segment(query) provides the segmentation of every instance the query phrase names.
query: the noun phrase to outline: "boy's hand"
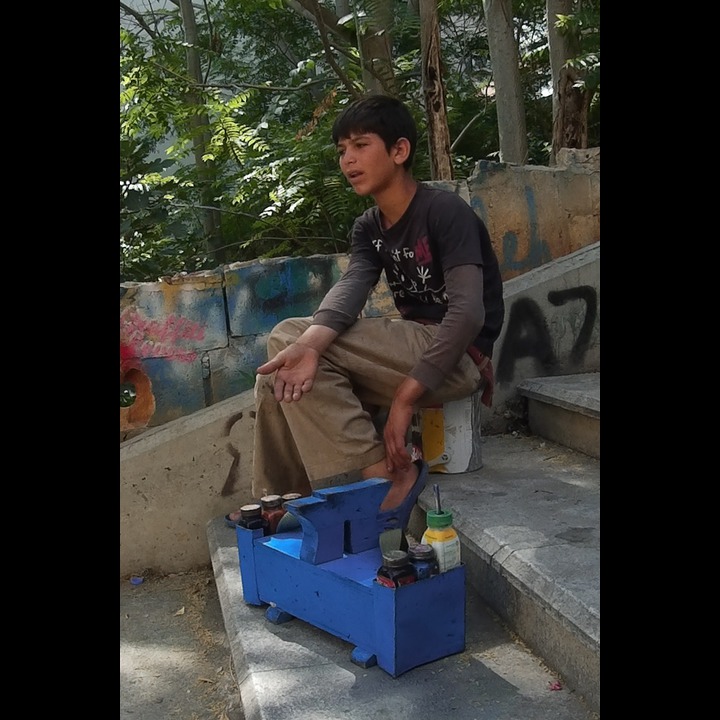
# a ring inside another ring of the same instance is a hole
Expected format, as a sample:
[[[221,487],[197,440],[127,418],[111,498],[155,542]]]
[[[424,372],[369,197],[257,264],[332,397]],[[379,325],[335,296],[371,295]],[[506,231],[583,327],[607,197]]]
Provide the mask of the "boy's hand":
[[[388,414],[383,433],[386,456],[387,470],[391,473],[397,470],[406,470],[412,461],[406,447],[407,441],[407,432],[412,420],[414,409],[412,404],[408,404],[396,398],[392,403]]]
[[[387,470],[392,473],[397,470],[406,470],[413,460],[407,450],[408,432],[416,407],[427,388],[415,379],[408,377],[398,386],[391,404],[384,430],[384,441],[386,453]]]
[[[257,368],[257,374],[266,375],[276,372],[274,387],[274,397],[279,402],[288,402],[299,401],[303,395],[311,390],[317,371],[320,354],[316,349],[304,344],[294,343],[277,354],[274,358]]]

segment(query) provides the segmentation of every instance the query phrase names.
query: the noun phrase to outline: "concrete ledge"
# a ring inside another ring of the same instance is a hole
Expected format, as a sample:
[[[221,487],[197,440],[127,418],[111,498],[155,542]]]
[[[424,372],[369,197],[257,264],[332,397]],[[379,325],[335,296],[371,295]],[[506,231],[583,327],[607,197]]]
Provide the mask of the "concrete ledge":
[[[600,712],[600,664],[599,617],[569,594],[565,588],[555,589],[558,594],[551,605],[546,598],[548,578],[543,578],[531,561],[532,550],[509,557],[504,564],[494,558],[489,559],[479,548],[473,548],[470,539],[463,538],[463,556],[469,581],[480,596],[517,635],[553,669],[561,675],[567,686],[573,688],[594,711]],[[557,578],[548,582],[557,583]],[[591,627],[592,636],[587,633]]]
[[[443,506],[453,509],[455,527],[461,539],[463,561],[467,565],[468,580],[480,597],[599,714],[600,690],[599,533],[599,461],[537,437],[488,436],[484,438],[484,466],[481,471],[455,476],[437,475]],[[410,533],[419,538],[425,526],[425,511],[435,507],[430,483],[421,496],[410,521]]]
[[[249,390],[210,407],[152,429],[120,445],[120,577],[147,570],[165,574],[184,571],[208,565],[210,561],[204,524],[211,518],[224,515],[248,501],[251,496],[252,461],[252,441],[254,426],[254,406],[253,391]]]
[[[548,685],[558,678],[521,644],[516,642],[468,585],[466,589],[466,645],[463,651],[417,667],[395,679],[376,666],[364,668],[350,662],[353,645],[297,618],[279,625],[267,621],[266,607],[244,603],[235,533],[218,518],[208,522],[207,535],[217,587],[241,695],[245,720],[296,720],[301,717],[316,720],[364,720],[386,718],[410,720],[451,714],[453,720],[496,720],[500,717],[527,720],[597,720],[584,701],[563,682],[563,692],[548,692]],[[429,622],[438,608],[427,608]]]
[[[520,382],[517,387],[517,391],[523,396],[588,416],[600,419],[600,372],[529,378]]]
[[[532,433],[589,455],[596,458],[600,458],[600,372],[571,375],[533,378],[522,381],[518,386],[518,393],[527,398],[527,411],[529,427]]]
[[[534,399],[528,399],[528,423],[532,433],[539,436],[586,454],[595,458],[600,458],[600,419],[576,411],[572,411]]]

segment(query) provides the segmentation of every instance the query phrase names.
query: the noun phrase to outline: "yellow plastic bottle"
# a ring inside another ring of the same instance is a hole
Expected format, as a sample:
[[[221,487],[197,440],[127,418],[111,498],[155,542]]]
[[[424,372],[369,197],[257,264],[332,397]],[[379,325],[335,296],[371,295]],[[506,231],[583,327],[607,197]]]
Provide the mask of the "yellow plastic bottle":
[[[453,516],[451,511],[439,510],[441,511],[426,511],[427,526],[420,543],[432,545],[436,553],[440,572],[444,572],[461,564],[461,552],[459,536],[452,526]]]

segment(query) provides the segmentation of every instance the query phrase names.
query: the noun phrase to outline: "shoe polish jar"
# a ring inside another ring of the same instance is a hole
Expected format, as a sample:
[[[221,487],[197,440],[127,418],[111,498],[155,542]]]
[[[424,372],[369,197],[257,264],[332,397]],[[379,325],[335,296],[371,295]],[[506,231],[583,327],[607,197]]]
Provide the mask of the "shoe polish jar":
[[[299,499],[303,497],[301,493],[293,492],[282,494],[281,498],[283,503],[289,501]]]
[[[240,509],[240,517],[237,524],[244,528],[252,530],[257,529],[263,529],[265,534],[267,534],[268,524],[267,520],[263,517],[261,504],[255,503],[251,503],[242,506]]]
[[[439,566],[436,554],[434,549],[431,545],[419,543],[410,547],[408,551],[409,558],[411,563],[417,580],[426,579],[434,575],[439,574]]]
[[[287,511],[282,506],[283,501],[281,495],[274,494],[263,496],[260,500],[263,516],[268,522],[268,530],[267,534],[272,534],[276,533],[278,524],[280,520]]]
[[[377,582],[387,587],[395,588],[415,582],[416,577],[408,553],[401,550],[391,550],[382,553],[383,565],[378,569],[376,577]]]

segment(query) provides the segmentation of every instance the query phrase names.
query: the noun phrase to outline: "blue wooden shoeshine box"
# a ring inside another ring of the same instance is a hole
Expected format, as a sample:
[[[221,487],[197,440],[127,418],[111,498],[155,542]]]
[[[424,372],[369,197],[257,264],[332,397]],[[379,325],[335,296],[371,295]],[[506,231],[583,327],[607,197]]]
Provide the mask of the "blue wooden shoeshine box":
[[[393,677],[421,665],[465,650],[465,568],[463,564],[444,573],[393,589],[380,584],[375,578],[382,561],[377,520],[378,507],[387,493],[389,480],[370,479],[340,487],[317,490],[309,497],[286,502],[283,507],[298,521],[285,524],[293,529],[265,537],[262,530],[236,529],[244,602],[254,605],[269,605],[265,616],[270,622],[280,623],[299,618],[354,645],[350,660],[363,668],[377,665]]]

